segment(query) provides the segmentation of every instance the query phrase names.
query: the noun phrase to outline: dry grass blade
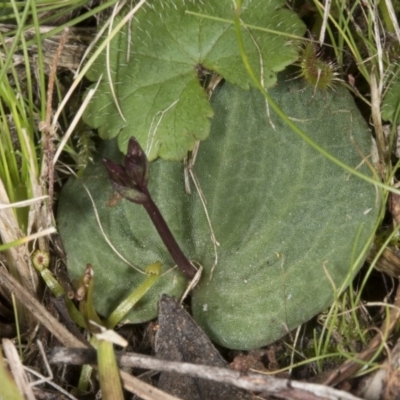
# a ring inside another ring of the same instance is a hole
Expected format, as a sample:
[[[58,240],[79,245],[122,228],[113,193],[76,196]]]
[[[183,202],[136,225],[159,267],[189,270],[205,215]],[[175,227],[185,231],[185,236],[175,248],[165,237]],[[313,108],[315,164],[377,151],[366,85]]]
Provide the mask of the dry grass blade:
[[[66,44],[58,62],[58,66],[74,70],[78,68],[82,57],[87,47],[87,45],[92,39],[94,35],[94,30],[87,27],[84,29],[70,26]],[[57,50],[62,33],[61,35],[55,35],[50,38],[44,39],[42,43],[44,61],[48,66],[52,64],[54,58],[54,54]],[[24,31],[25,40],[34,40],[37,33],[34,28],[29,28]],[[0,32],[5,34],[17,28],[13,25],[7,24],[0,24]],[[54,30],[55,26],[40,26],[39,29],[40,34],[44,35]],[[13,57],[13,65],[24,64],[24,58],[19,54],[15,54]],[[13,39],[13,38],[6,39],[6,44],[11,44]],[[37,46],[33,44],[31,48],[33,52],[36,50]]]
[[[15,272],[20,278],[25,290],[35,294],[38,283],[38,280],[36,274],[32,272],[29,263],[30,258],[27,247],[23,245],[6,250],[5,254],[7,258],[8,266],[10,270]],[[0,234],[2,243],[9,243],[24,236],[20,228],[14,212],[11,208],[0,209]],[[0,204],[10,204],[9,199],[2,181],[0,179]]]
[[[8,361],[9,366],[19,390],[24,396],[25,400],[36,400],[26,375],[24,369],[17,351],[14,345],[11,340],[7,339],[2,339],[2,347],[5,355]]]
[[[19,400],[23,400],[23,396],[18,389],[15,382],[12,377],[4,361],[2,352],[0,350],[0,382],[2,383],[1,388],[3,398],[8,399]]]
[[[387,147],[385,136],[383,132],[382,120],[380,112],[381,98],[381,94],[378,88],[378,85],[375,73],[371,73],[371,116],[373,121],[376,137],[378,151],[379,157],[379,165],[380,173],[383,178],[385,177],[386,162],[388,155],[387,156],[386,145]]]
[[[0,285],[6,290],[14,294],[17,299],[31,314],[37,320],[62,343],[66,346],[73,347],[85,347],[85,345],[74,336],[50,314],[40,302],[30,293],[14,278],[3,268],[0,268]]]
[[[363,398],[367,400],[387,400],[396,398],[400,388],[400,372],[399,368],[400,364],[400,341],[398,341],[396,345],[390,353],[380,369],[371,374],[366,376],[360,383],[358,393]]]
[[[41,179],[45,183],[47,178],[49,201],[49,209],[53,210],[54,178],[54,167],[52,161],[55,152],[54,145],[54,141],[56,138],[56,132],[52,128],[51,124],[53,92],[57,71],[58,63],[65,45],[69,30],[67,27],[63,32],[53,59],[50,70],[47,93],[46,116],[46,120],[41,129],[43,133],[42,140],[45,153],[43,160]]]
[[[120,375],[123,381],[123,385],[125,389],[145,400],[182,400],[174,396],[164,392],[146,383],[122,370],[120,370]]]
[[[386,247],[376,263],[375,268],[378,271],[384,272],[386,274],[396,279],[400,276],[400,255],[398,250],[390,247]],[[373,262],[374,259],[379,250],[378,246],[374,245],[371,250],[367,258],[368,262]]]

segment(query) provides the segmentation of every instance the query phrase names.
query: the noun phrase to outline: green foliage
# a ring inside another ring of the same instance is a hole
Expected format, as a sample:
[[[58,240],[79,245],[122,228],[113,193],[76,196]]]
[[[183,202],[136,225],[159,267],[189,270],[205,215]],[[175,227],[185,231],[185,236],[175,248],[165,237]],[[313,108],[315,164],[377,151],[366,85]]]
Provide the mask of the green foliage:
[[[360,265],[363,257],[359,257],[373,233],[380,209],[380,198],[374,186],[347,173],[314,150],[297,136],[271,111],[270,116],[263,96],[255,90],[246,91],[226,83],[215,91],[212,100],[215,116],[212,121],[210,138],[201,145],[194,169],[206,201],[206,206],[216,238],[219,243],[217,265],[211,275],[215,255],[210,230],[200,198],[193,186],[191,195],[185,193],[182,165],[159,160],[151,164],[150,191],[171,229],[187,256],[204,266],[204,274],[192,297],[193,316],[215,342],[230,348],[248,349],[262,346],[278,338],[328,306],[334,300],[334,289],[349,281]],[[95,301],[101,313],[108,314],[143,278],[115,256],[106,243],[97,225],[91,203],[82,186],[83,181],[92,193],[106,234],[122,254],[136,265],[144,266],[156,260],[172,268],[173,263],[144,210],[123,200],[116,205],[110,205],[111,190],[105,169],[97,164],[88,168],[81,181],[73,180],[67,184],[60,199],[59,226],[69,258],[68,267],[73,277],[78,276],[88,261],[94,265],[96,274]],[[371,172],[362,160],[369,153],[370,139],[367,127],[348,92],[339,86],[336,91],[316,92],[299,81],[290,81],[283,75],[278,85],[269,92],[286,114],[308,133],[313,140],[340,160],[370,176]],[[130,314],[130,319],[137,322],[155,317],[158,295],[164,293],[180,295],[185,283],[178,272],[171,272],[159,280],[136,310]],[[115,141],[102,146],[101,155],[116,160],[119,154]]]
[[[398,124],[400,113],[400,76],[397,76],[390,85],[389,89],[384,98],[382,103],[381,110],[381,115],[383,120],[388,121],[394,124]]]
[[[196,141],[206,139],[209,133],[209,119],[213,114],[206,95],[199,81],[198,74],[210,70],[222,75],[226,80],[243,88],[249,88],[250,80],[242,63],[232,24],[225,21],[208,19],[186,14],[187,10],[232,21],[233,13],[232,1],[202,2],[169,0],[149,3],[137,13],[131,24],[125,26],[112,41],[109,48],[109,56],[105,50],[98,58],[88,74],[88,78],[95,82],[102,75],[102,82],[95,97],[88,107],[84,116],[85,122],[98,129],[101,137],[107,140],[118,136],[119,148],[125,153],[129,137],[135,135],[151,161],[159,156],[165,159],[181,161],[192,148]],[[260,0],[248,0],[243,3],[241,18],[244,23],[263,27],[283,33],[278,34],[243,27],[244,40],[250,61],[267,88],[276,83],[276,72],[281,71],[297,59],[297,45],[293,40],[289,41],[284,35],[303,35],[306,27],[292,11],[283,9],[284,1],[274,0],[267,2]],[[120,16],[114,20],[115,26],[122,17]]]

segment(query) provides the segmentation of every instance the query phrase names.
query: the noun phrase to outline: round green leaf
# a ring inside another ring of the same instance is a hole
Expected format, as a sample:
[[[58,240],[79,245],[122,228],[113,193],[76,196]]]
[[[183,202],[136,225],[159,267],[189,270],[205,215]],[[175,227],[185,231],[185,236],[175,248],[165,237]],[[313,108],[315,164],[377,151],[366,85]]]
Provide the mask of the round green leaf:
[[[107,51],[102,52],[88,73],[88,78],[93,81],[103,78],[93,99],[85,110],[84,119],[87,124],[97,129],[104,140],[118,137],[119,148],[125,153],[129,139],[133,133],[147,153],[150,160],[160,157],[170,160],[183,160],[188,150],[192,150],[197,140],[203,140],[208,137],[212,110],[205,92],[200,84],[198,75],[200,71],[212,70],[230,82],[247,89],[251,82],[242,61],[233,26],[234,6],[232,0],[207,1],[165,0],[149,2],[139,10],[132,21],[113,38]],[[250,63],[268,88],[276,83],[276,73],[297,60],[299,46],[293,39],[293,35],[304,36],[305,26],[297,15],[284,7],[285,0],[244,0],[241,9],[241,20],[252,27],[243,28],[243,38]],[[120,22],[121,17],[116,17],[114,26]],[[188,11],[202,15],[190,15]],[[253,28],[259,25],[260,31]]]
[[[203,203],[192,183],[190,195],[185,193],[183,165],[159,160],[151,165],[150,191],[186,255],[204,266],[203,276],[192,297],[192,310],[195,318],[214,341],[228,348],[245,349],[256,348],[272,342],[325,308],[333,301],[335,290],[357,271],[361,263],[355,261],[373,233],[379,215],[380,197],[375,187],[339,168],[296,136],[268,107],[262,95],[254,89],[247,91],[226,83],[214,92],[212,102],[215,114],[211,126],[210,138],[201,144],[194,171],[204,196]],[[370,133],[351,96],[345,89],[339,87],[334,91],[314,93],[313,88],[305,88],[301,81],[285,81],[282,76],[279,84],[269,92],[287,115],[321,146],[342,161],[368,175],[372,175],[365,161],[370,149]],[[112,255],[95,223],[92,207],[80,183],[73,180],[65,187],[60,201],[59,226],[69,257],[68,266],[73,276],[77,276],[88,261],[97,266],[96,295],[97,306],[103,314],[109,313],[140,279],[136,273],[125,266]],[[167,269],[174,265],[142,207],[123,200],[113,207],[107,205],[111,194],[105,171],[99,165],[88,168],[84,177],[95,199],[102,222],[113,243],[128,258],[141,267],[160,259]],[[141,304],[146,314],[134,309],[128,318],[133,321],[156,315],[156,303],[160,294],[182,291],[184,285],[178,272],[172,272]],[[218,261],[211,275],[215,257],[210,228],[205,213],[206,207],[217,242]],[[106,156],[116,159],[116,144],[106,143]]]
[[[194,317],[214,341],[226,347],[241,349],[257,348],[275,340],[307,320],[331,304],[334,297],[334,287],[339,288],[348,276],[352,277],[362,263],[352,264],[373,233],[380,209],[379,197],[375,187],[351,175],[322,156],[292,132],[288,126],[273,113],[268,117],[268,108],[262,95],[256,91],[245,92],[235,87],[227,85],[212,98],[216,117],[213,121],[210,140],[202,145],[195,168],[207,202],[216,238],[221,245],[219,251],[219,262],[210,281],[210,266],[212,262],[212,246],[202,253],[206,272],[203,283],[195,289],[192,303]],[[340,160],[368,175],[373,174],[361,160],[370,153],[370,133],[351,96],[343,87],[334,91],[313,93],[313,88],[304,89],[301,81],[281,83],[269,92],[289,118],[305,131],[318,144]]]

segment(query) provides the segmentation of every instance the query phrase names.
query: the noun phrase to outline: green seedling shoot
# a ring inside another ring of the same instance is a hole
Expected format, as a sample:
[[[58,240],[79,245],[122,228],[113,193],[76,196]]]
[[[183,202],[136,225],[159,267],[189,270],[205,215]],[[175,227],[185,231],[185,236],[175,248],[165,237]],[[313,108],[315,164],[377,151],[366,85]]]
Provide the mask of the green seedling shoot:
[[[72,319],[81,327],[90,330],[87,321],[91,320],[102,326],[112,329],[121,321],[132,308],[147,292],[155,283],[160,276],[162,266],[161,262],[156,262],[146,267],[145,272],[148,276],[146,280],[120,303],[118,307],[114,310],[106,320],[102,321],[95,310],[93,304],[93,291],[94,283],[92,266],[88,264],[85,272],[77,291],[76,297],[80,302],[80,310],[78,310],[72,300],[66,297],[64,289],[48,268],[50,262],[50,258],[47,252],[40,250],[36,250],[32,256],[32,262],[35,268],[41,275],[47,286],[56,297],[65,296],[65,300],[66,305]]]
[[[114,347],[112,342],[106,339],[102,339],[98,338],[97,353],[100,386],[102,394],[102,398],[105,400],[123,400],[124,398],[121,382],[119,371],[114,350]]]
[[[92,333],[99,332],[99,327],[103,326],[109,329],[113,329],[117,325],[156,282],[160,276],[162,267],[161,262],[156,262],[146,267],[145,271],[148,275],[147,279],[124,300],[116,308],[105,321],[100,318],[94,307],[93,293],[94,283],[94,274],[92,265],[88,264],[78,286],[75,296],[79,302],[79,311],[76,307],[72,300],[66,296],[64,289],[48,268],[50,263],[50,258],[49,253],[41,250],[36,250],[32,256],[32,263],[35,268],[40,274],[48,287],[55,297],[59,297],[64,296],[65,303],[68,311],[71,317],[76,324]],[[89,365],[83,365],[78,385],[78,390],[82,392],[86,391],[89,384],[93,367]],[[108,354],[113,353],[112,344],[98,339],[94,336],[90,340],[91,345],[100,350],[102,349]],[[116,365],[108,366],[107,364],[106,369],[112,368],[116,368]]]
[[[87,323],[87,328],[90,332],[95,333],[99,332],[99,328],[95,325],[103,326],[103,322],[95,310],[93,296],[94,282],[93,278],[94,274],[93,268],[91,264],[87,264],[86,267],[85,272],[82,277],[79,286],[77,290],[79,303],[79,308],[81,313],[84,317]],[[93,321],[96,325],[92,324]]]
[[[64,300],[69,314],[75,323],[82,328],[86,328],[86,324],[85,320],[82,315],[76,307],[72,300],[65,295],[65,291],[64,289],[48,268],[50,263],[50,258],[49,253],[41,250],[36,250],[32,256],[32,263],[34,267],[40,274],[43,279],[48,287],[55,297],[60,297],[64,296]]]
[[[132,308],[145,294],[155,283],[158,279],[161,273],[161,269],[162,265],[161,262],[156,262],[146,267],[145,272],[149,275],[145,281],[124,300],[118,306],[111,314],[107,319],[105,323],[106,327],[110,329],[114,328],[128,313]]]

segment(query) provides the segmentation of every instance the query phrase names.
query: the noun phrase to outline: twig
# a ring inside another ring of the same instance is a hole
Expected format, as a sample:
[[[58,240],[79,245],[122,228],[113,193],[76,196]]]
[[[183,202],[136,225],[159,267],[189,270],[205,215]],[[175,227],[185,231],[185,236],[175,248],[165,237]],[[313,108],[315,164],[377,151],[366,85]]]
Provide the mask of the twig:
[[[120,366],[131,367],[161,371],[175,372],[194,377],[232,385],[247,390],[272,395],[280,399],[303,400],[335,400],[339,399],[344,400],[357,400],[358,398],[346,392],[340,391],[326,386],[310,383],[293,381],[260,374],[250,373],[245,375],[239,372],[228,369],[194,364],[177,362],[158,359],[148,356],[138,354],[117,352],[116,356]],[[78,349],[54,348],[49,357],[50,363],[63,363],[77,365],[96,362],[96,351],[88,349]]]

